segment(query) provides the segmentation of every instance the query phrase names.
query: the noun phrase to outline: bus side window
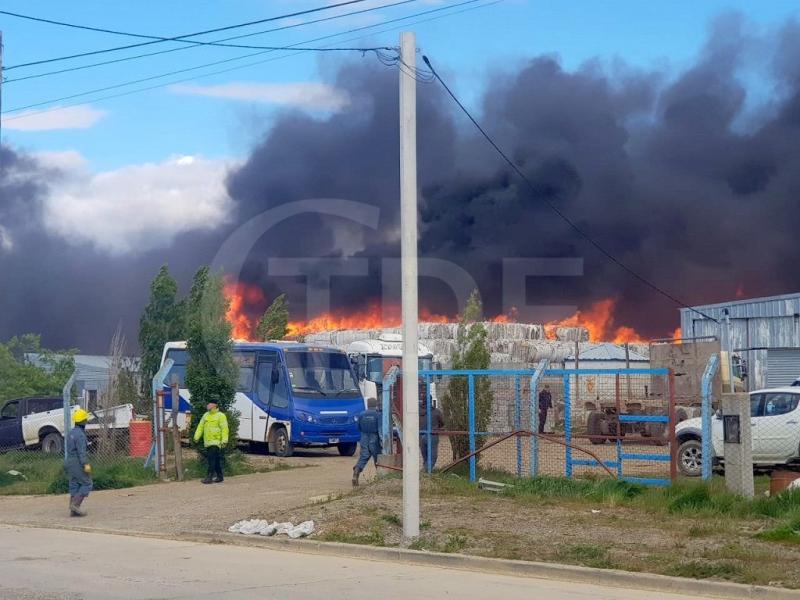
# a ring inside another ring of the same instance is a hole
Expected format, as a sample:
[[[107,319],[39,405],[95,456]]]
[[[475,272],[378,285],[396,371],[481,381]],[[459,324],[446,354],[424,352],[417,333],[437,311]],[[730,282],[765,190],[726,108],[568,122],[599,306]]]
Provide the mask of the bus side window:
[[[289,404],[286,379],[283,374],[283,369],[281,364],[277,363],[274,368],[272,379],[273,383],[271,405],[277,408],[287,408]]]
[[[260,401],[265,404],[269,404],[271,400],[272,378],[272,374],[274,366],[274,362],[268,362],[264,361],[257,364],[257,391]]]

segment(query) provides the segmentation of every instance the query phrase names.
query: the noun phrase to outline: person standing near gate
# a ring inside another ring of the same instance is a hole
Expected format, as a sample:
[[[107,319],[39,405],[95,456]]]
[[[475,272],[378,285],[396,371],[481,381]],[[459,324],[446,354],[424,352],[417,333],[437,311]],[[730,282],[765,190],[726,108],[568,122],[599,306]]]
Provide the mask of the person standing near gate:
[[[549,385],[545,385],[543,390],[540,393],[538,397],[539,411],[538,433],[542,434],[544,433],[545,425],[549,409],[553,408],[552,397],[550,390]]]
[[[381,413],[378,409],[378,399],[370,397],[367,403],[368,409],[359,416],[358,421],[358,428],[361,433],[359,458],[353,470],[352,485],[356,488],[359,484],[359,478],[361,473],[372,457],[377,470],[377,464],[378,456],[381,452],[380,430],[381,420]]]
[[[208,469],[206,478],[202,480],[203,484],[219,483],[224,481],[222,466],[222,451],[228,443],[229,429],[226,415],[219,410],[216,402],[212,401],[207,404],[207,411],[202,417],[195,432],[194,441],[198,442],[202,436],[206,453]]]
[[[73,414],[74,427],[70,430],[66,442],[66,459],[65,466],[69,480],[68,484],[70,497],[69,509],[72,517],[83,517],[86,513],[81,508],[82,502],[87,498],[93,487],[91,475],[92,469],[88,462],[87,443],[85,428],[89,414],[79,407]]]
[[[438,432],[444,429],[444,419],[442,411],[433,405],[431,411],[431,434],[424,433],[420,435],[420,449],[422,461],[421,465],[424,470],[427,470],[427,464],[428,436],[430,435],[431,440],[431,469],[435,468],[438,458],[438,453],[439,437]],[[427,431],[428,425],[427,404],[426,399],[421,399],[419,407],[419,431]]]

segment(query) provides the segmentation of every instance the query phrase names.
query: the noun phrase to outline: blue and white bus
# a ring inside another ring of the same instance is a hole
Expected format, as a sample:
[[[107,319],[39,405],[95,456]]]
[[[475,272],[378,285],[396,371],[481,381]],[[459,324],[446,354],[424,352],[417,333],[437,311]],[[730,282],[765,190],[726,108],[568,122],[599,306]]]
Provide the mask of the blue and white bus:
[[[239,414],[238,439],[267,444],[270,452],[283,457],[290,456],[295,447],[337,447],[340,455],[351,456],[355,453],[360,436],[356,418],[365,410],[365,403],[348,357],[344,352],[333,348],[289,342],[234,342],[234,359],[239,369],[234,408]],[[184,413],[191,410],[185,379],[188,356],[185,342],[167,342],[161,360],[172,359],[174,363],[165,381],[169,382],[173,374],[178,376],[181,401],[179,410]]]

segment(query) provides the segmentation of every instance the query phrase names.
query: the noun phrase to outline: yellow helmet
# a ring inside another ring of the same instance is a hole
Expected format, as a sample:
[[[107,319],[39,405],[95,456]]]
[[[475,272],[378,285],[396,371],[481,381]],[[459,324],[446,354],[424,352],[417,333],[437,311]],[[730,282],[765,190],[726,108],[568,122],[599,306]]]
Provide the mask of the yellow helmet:
[[[84,410],[79,408],[73,412],[73,423],[76,424],[88,421],[89,413]]]

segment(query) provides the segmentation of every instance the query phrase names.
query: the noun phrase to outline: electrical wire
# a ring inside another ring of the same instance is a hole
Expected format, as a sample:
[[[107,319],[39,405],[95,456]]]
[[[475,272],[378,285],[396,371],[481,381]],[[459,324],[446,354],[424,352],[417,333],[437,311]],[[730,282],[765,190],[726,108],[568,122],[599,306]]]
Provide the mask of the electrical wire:
[[[20,112],[25,110],[123,87],[204,68],[232,62],[270,53],[273,51],[261,51],[241,56],[213,62],[105,87],[13,108],[3,111],[3,115]],[[500,3],[502,0],[471,6],[481,1],[479,0],[466,0],[461,2],[400,17],[379,24],[367,25],[297,43],[307,44],[387,25],[464,6],[469,6],[458,11],[454,11],[409,23],[415,25],[449,17],[454,15]],[[94,102],[117,98],[210,76],[229,72],[301,54],[301,50],[284,55],[251,62],[190,77],[91,99]],[[86,102],[81,101],[19,115],[7,117],[6,122],[18,119],[66,109]],[[378,35],[410,25],[409,24],[384,29],[374,33]],[[340,41],[347,42],[358,40],[366,36],[358,36]],[[385,58],[380,50],[373,51],[379,59]]]
[[[2,81],[5,85],[15,82],[72,72],[154,56],[194,49],[202,47],[202,45],[190,45],[153,52],[146,53],[83,65],[9,79]],[[340,14],[313,20],[290,24],[270,29],[214,40],[216,42],[224,42],[256,36],[320,23],[394,7],[412,3],[419,0],[402,0],[397,2]]]
[[[649,280],[624,263],[597,241],[586,231],[572,220],[552,202],[546,198],[539,196],[536,187],[520,168],[516,165],[483,128],[440,76],[427,56],[423,55],[423,60],[436,80],[440,83],[446,92],[486,140],[519,177],[528,185],[535,197],[543,202],[580,236],[590,243],[593,247],[612,262],[646,286],[683,308],[688,309],[697,314],[718,323],[718,320],[697,309],[692,307]]]
[[[364,2],[369,0],[345,0],[347,1],[257,20],[170,37],[150,36],[142,34],[135,34],[84,26],[23,15],[6,11],[0,11],[0,14],[42,22],[64,26],[123,35],[148,38],[149,41],[128,45],[45,59],[4,67],[7,71],[19,68],[67,60],[166,42],[177,42],[195,45],[226,45],[213,42],[206,42],[185,39],[202,35],[246,27],[258,24],[286,19],[329,10],[340,7]],[[231,47],[247,48],[245,46],[227,45]]]

